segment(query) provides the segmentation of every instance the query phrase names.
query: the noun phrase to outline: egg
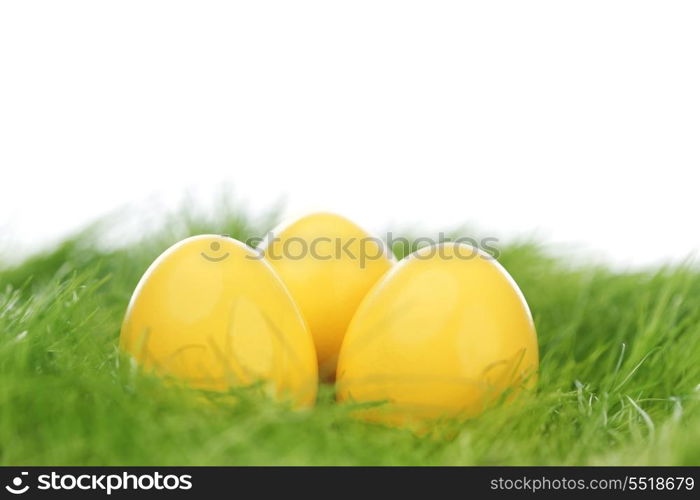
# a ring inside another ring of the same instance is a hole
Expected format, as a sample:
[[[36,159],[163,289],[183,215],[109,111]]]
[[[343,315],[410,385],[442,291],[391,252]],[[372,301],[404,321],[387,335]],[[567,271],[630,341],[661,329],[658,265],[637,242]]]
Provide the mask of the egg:
[[[391,267],[393,260],[381,240],[371,235],[346,218],[330,213],[313,213],[283,225],[272,231],[260,248],[285,283],[299,306],[312,334],[318,358],[320,377],[331,381],[335,375],[338,353],[348,325],[360,302],[368,291]]]
[[[524,387],[532,387],[536,380],[539,361],[537,336],[528,306],[516,283],[492,257],[469,245],[458,243],[444,243],[419,249],[398,264],[374,286],[361,303],[348,329],[340,352],[337,370],[337,397],[340,401],[385,402],[357,413],[363,418],[398,425],[423,424],[431,419],[473,417],[498,400],[510,398]]]
[[[317,367],[313,341],[298,308],[281,280],[260,254],[240,242],[224,236],[202,235],[186,239],[172,246],[156,259],[143,276],[131,298],[121,330],[120,347],[147,370],[182,381],[195,388],[218,391],[260,382],[276,397],[291,400],[296,406],[309,406],[315,402],[317,387]]]

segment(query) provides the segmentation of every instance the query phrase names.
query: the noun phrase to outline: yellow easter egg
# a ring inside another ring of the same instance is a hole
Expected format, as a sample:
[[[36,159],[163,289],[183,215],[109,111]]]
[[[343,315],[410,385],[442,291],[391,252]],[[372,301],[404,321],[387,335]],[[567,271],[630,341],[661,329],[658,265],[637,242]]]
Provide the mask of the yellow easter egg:
[[[339,357],[337,373],[337,398],[342,401],[386,403],[360,412],[364,418],[402,425],[445,417],[458,418],[475,416],[508,392],[513,394],[523,386],[530,387],[535,383],[538,364],[537,336],[528,306],[517,285],[495,259],[466,244],[444,243],[419,249],[398,264],[375,285],[360,305],[347,331]]]
[[[219,391],[263,381],[270,392],[283,399],[290,399],[300,406],[313,405],[317,389],[317,363],[312,339],[299,310],[280,279],[266,261],[256,251],[229,237],[205,235],[185,239],[165,251],[149,268],[140,281],[130,301],[122,327],[120,341],[121,347],[146,369],[182,380],[196,388]]]
[[[296,220],[273,231],[261,250],[285,283],[299,306],[312,334],[318,358],[320,377],[331,380],[335,374],[338,353],[348,325],[357,307],[367,292],[392,265],[392,258],[382,242],[345,218],[331,213],[314,213]]]

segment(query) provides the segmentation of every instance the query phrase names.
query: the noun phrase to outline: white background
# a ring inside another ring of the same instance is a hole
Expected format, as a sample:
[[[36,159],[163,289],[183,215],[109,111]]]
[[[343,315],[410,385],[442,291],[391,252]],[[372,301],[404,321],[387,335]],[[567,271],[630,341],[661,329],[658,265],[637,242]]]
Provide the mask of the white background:
[[[393,225],[437,229],[468,221],[487,233],[509,237],[525,233],[627,266],[685,257],[700,248],[697,199],[700,162],[700,3],[679,1],[481,2],[344,1],[216,2],[195,1],[35,2],[25,0],[0,3],[0,248],[7,255],[43,246],[104,214],[127,205],[138,206],[154,196],[164,206],[174,206],[188,190],[204,204],[227,184],[256,212],[284,198],[290,214],[317,208],[337,211],[376,231]]]

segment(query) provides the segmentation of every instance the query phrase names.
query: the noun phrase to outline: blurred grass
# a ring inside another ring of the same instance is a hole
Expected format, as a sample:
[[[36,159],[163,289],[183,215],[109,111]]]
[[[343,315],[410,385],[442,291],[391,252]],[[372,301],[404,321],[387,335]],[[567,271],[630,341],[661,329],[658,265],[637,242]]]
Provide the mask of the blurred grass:
[[[548,255],[534,243],[516,243],[501,249],[500,261],[519,283],[532,309],[540,339],[541,373],[537,394],[520,404],[496,408],[469,422],[443,422],[426,436],[352,420],[348,408],[334,403],[332,387],[323,387],[316,408],[299,413],[259,396],[255,391],[238,391],[236,404],[222,397],[205,404],[196,392],[166,385],[133,369],[119,355],[117,345],[120,323],[132,291],[147,266],[168,246],[187,235],[211,232],[228,234],[239,239],[261,235],[273,225],[274,213],[254,221],[230,206],[213,218],[185,211],[170,218],[159,232],[123,248],[105,250],[99,245],[100,231],[98,225],[65,241],[53,250],[31,257],[19,266],[0,271],[0,465],[67,465],[412,464],[484,465],[497,464],[700,464],[700,271],[688,265],[627,273],[614,272],[602,266],[572,266]]]

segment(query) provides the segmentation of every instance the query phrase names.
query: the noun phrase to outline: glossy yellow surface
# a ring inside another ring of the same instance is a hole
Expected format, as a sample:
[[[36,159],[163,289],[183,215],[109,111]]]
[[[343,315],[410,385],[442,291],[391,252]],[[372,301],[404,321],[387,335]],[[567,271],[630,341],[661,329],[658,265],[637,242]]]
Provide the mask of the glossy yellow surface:
[[[514,390],[535,384],[538,365],[537,337],[528,307],[516,284],[495,260],[464,244],[445,243],[419,250],[396,265],[365,297],[349,327],[339,357],[337,377],[338,399],[363,402],[384,401],[389,403],[361,413],[365,418],[398,424],[444,417],[468,417],[477,415],[509,388]]]
[[[297,307],[280,279],[266,261],[246,245],[227,237],[204,235],[186,239],[166,250],[151,266],[142,278],[131,299],[121,331],[121,347],[147,369],[183,380],[195,387],[210,390],[221,390],[262,380],[271,393],[283,399],[289,398],[301,406],[311,405],[315,400],[317,388],[317,365],[312,339]]]
[[[348,325],[360,302],[367,292],[392,265],[392,261],[381,242],[350,221],[338,215],[327,213],[314,213],[296,220],[273,231],[272,236],[262,247],[268,260],[286,284],[308,324],[313,337],[318,358],[320,376],[325,379],[332,379],[335,374],[338,352]]]

